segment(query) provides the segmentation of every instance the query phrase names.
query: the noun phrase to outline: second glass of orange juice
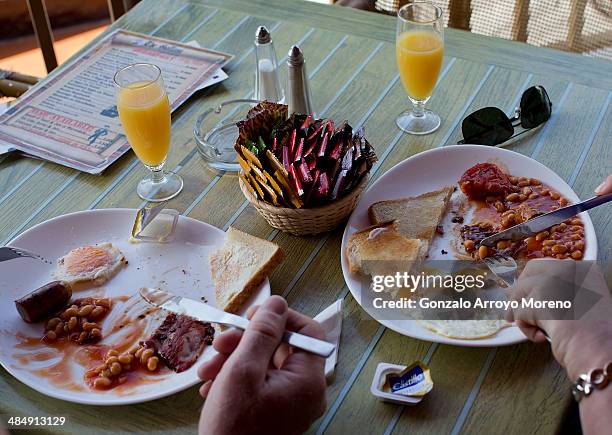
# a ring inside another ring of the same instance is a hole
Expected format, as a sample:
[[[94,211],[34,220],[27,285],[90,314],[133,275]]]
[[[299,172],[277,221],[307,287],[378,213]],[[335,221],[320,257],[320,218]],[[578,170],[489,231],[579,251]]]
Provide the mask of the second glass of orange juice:
[[[403,6],[398,12],[396,44],[396,58],[401,80],[406,91],[413,105],[413,109],[401,113],[396,120],[398,127],[407,133],[421,135],[433,132],[441,125],[440,117],[430,110],[425,109],[425,105],[430,98],[437,81],[442,63],[444,50],[443,27],[443,14],[440,8],[427,1],[414,1]]]
[[[176,174],[162,172],[169,151],[171,126],[170,106],[159,67],[151,64],[140,63],[124,67],[115,74],[114,81],[117,88],[117,108],[124,131],[131,146],[140,161],[151,170],[151,174],[140,182],[137,188],[138,195],[145,200],[153,202],[165,201],[177,195],[182,189],[184,181]]]

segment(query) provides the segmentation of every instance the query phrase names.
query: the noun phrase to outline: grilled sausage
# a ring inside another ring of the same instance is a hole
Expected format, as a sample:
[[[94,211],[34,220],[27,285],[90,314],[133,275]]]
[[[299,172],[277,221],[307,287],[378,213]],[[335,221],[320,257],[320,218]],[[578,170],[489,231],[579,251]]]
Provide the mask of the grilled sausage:
[[[29,323],[37,322],[42,320],[66,306],[72,295],[72,291],[70,287],[67,283],[60,281],[55,281],[50,283],[46,284],[21,298],[15,301],[16,308],[23,320]]]

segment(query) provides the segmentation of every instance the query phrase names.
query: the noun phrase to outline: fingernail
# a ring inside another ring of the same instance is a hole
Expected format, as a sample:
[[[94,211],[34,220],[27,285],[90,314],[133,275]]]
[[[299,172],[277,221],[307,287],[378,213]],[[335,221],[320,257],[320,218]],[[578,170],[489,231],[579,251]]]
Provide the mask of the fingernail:
[[[262,305],[260,309],[262,308],[268,311],[273,312],[277,314],[283,314],[288,310],[287,302],[282,297],[278,296],[272,296],[266,300]]]
[[[606,183],[606,181],[602,182],[595,190],[595,193],[598,194],[600,194]]]

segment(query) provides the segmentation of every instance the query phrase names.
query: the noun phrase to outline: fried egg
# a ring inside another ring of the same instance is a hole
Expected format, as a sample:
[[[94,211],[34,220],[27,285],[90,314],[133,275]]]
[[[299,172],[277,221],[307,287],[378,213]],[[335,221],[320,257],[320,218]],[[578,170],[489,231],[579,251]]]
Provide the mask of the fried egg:
[[[113,246],[112,243],[101,243],[103,244],[90,245],[74,249],[61,258],[57,262],[58,267],[54,274],[54,278],[60,280],[73,284],[79,282],[90,282],[99,285],[104,283],[110,279],[127,261],[119,249]]]
[[[512,325],[504,320],[420,320],[419,322],[425,327],[433,332],[446,337],[465,340],[485,338],[492,336],[502,329]]]

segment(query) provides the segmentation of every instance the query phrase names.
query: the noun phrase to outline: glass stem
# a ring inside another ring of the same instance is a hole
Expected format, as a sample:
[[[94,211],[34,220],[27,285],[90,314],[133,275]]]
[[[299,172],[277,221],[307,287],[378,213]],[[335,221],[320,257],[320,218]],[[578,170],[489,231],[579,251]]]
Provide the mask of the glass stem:
[[[425,103],[424,101],[416,100],[412,100],[413,104],[413,113],[415,117],[423,117],[424,115],[425,107]]]
[[[159,170],[152,170],[152,182],[156,184],[160,183],[164,181],[165,177],[164,173],[162,169],[157,169]]]

